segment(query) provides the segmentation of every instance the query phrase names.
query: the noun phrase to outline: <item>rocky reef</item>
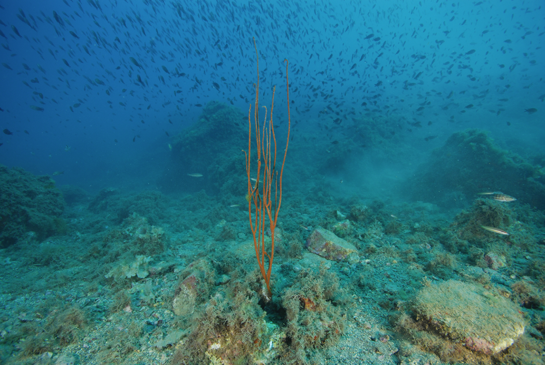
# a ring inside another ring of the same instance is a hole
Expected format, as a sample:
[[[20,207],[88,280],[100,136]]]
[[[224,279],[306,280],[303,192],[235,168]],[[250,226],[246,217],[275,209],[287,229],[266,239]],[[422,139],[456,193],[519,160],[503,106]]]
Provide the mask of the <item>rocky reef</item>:
[[[36,176],[20,168],[9,169],[0,164],[0,247],[7,247],[13,245],[23,238],[42,240],[50,236],[66,232],[66,224],[60,217],[64,210],[65,204],[61,191],[57,188],[54,181],[48,176]]]
[[[415,199],[434,203],[447,207],[462,207],[467,201],[471,201],[479,192],[492,191],[500,191],[516,197],[520,202],[529,204],[540,209],[545,209],[545,170],[538,166],[534,166],[524,158],[512,152],[501,148],[483,131],[473,129],[455,133],[448,139],[443,147],[435,150],[429,162],[421,166],[415,177],[410,182],[407,189],[409,194]]]
[[[244,167],[244,156],[241,149],[247,148],[247,120],[240,110],[222,103],[213,101],[206,105],[197,123],[175,136],[172,145],[172,157],[171,162],[158,182],[162,190],[166,192],[178,191],[193,192],[204,189],[210,194],[216,194],[221,191],[235,194],[244,195],[246,189]]]

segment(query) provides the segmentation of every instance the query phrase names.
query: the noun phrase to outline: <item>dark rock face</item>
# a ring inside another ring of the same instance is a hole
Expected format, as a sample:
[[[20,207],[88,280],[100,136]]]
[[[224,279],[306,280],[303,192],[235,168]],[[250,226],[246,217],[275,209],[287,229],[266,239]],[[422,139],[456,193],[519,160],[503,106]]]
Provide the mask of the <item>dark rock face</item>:
[[[9,169],[4,166],[0,165],[0,247],[7,247],[16,243],[22,238],[32,233],[39,241],[57,233],[65,228],[65,223],[60,217],[64,210],[65,203],[62,194],[53,181],[47,176],[35,176],[25,170],[18,168]]]
[[[171,148],[172,158],[171,162],[158,182],[163,192],[181,191],[186,192],[194,192],[205,189],[208,194],[216,194],[226,191],[245,195],[247,187],[243,151],[248,148],[248,118],[240,110],[219,102],[209,102],[203,110],[198,122],[175,137]],[[252,152],[256,152],[254,147]]]
[[[522,157],[514,153],[500,148],[483,131],[475,130],[468,130],[461,132],[455,133],[446,141],[445,145],[435,151],[429,163],[421,166],[415,177],[408,183],[408,192],[414,199],[431,202],[444,206],[457,206],[462,200],[472,201],[479,192],[498,191],[515,197],[523,203],[527,203],[540,209],[545,209],[545,175],[539,166],[534,166]]]

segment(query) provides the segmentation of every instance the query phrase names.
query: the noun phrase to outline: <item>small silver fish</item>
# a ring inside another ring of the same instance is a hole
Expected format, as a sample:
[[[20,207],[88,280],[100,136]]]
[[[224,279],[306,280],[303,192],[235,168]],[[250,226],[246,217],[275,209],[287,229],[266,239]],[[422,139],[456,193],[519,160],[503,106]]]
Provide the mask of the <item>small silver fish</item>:
[[[511,196],[504,194],[497,194],[493,196],[493,198],[494,200],[502,202],[509,202],[516,201],[517,199]]]
[[[198,178],[203,177],[203,175],[199,173],[188,173],[187,175],[191,177]]]
[[[481,225],[480,227],[486,230],[497,234],[504,235],[509,235],[509,233],[500,229],[493,227],[492,227]]]

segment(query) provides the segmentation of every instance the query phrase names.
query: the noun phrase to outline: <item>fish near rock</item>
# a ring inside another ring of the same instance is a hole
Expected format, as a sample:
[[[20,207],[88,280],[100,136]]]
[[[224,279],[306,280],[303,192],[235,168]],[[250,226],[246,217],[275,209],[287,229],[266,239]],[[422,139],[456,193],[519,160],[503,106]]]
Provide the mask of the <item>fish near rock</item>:
[[[490,232],[502,235],[508,236],[509,234],[509,233],[505,231],[498,228],[487,226],[481,225],[481,228]]]

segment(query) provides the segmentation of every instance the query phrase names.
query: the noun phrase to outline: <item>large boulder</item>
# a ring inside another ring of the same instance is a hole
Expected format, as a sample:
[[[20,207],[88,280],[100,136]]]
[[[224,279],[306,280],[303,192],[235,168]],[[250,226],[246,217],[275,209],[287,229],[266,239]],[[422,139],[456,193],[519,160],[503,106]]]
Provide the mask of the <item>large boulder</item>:
[[[430,202],[449,207],[456,206],[462,206],[475,198],[476,194],[482,192],[499,191],[517,198],[521,202],[526,203],[545,210],[545,170],[539,166],[534,166],[524,158],[510,151],[500,148],[485,132],[477,130],[467,130],[462,132],[455,133],[448,139],[443,147],[435,150],[429,162],[421,166],[414,177],[407,183],[407,191],[414,199]]]
[[[195,192],[204,189],[209,194],[217,194],[221,192],[228,192],[235,195],[245,196],[247,188],[243,149],[247,149],[248,143],[248,119],[239,109],[214,101],[208,103],[196,123],[173,138],[171,153],[171,161],[158,182],[162,190],[168,192],[176,191]]]
[[[413,308],[420,322],[426,322],[428,328],[453,341],[463,343],[467,349],[489,355],[496,354],[512,345],[524,332],[524,320],[516,305],[501,295],[478,285],[466,283],[454,280],[433,284],[423,288],[416,297]]]

